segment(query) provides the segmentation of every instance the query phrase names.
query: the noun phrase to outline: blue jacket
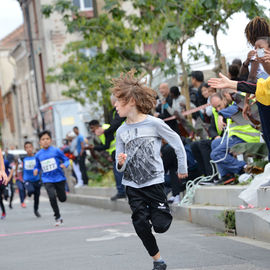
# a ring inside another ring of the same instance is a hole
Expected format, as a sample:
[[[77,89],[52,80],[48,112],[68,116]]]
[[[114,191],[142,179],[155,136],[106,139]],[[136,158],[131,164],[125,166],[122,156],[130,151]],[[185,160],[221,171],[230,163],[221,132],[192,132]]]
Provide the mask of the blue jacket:
[[[53,183],[58,182],[65,180],[66,180],[63,170],[60,166],[63,163],[67,168],[69,165],[69,160],[60,149],[59,149],[55,147],[51,146],[47,149],[42,149],[37,153],[35,157],[36,159],[36,165],[34,169],[38,169],[38,171],[42,171],[42,181],[45,183],[49,182]]]

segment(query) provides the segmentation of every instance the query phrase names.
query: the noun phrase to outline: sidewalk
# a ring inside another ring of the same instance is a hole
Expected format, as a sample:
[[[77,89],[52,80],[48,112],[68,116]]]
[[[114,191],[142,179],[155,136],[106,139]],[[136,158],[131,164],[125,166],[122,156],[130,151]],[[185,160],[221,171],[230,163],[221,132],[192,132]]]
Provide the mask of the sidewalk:
[[[270,242],[270,211],[264,210],[266,207],[270,206],[270,190],[258,190],[259,203],[259,207],[252,209],[239,209],[239,205],[244,204],[238,197],[241,191],[246,188],[243,186],[202,186],[196,190],[194,201],[194,204],[187,206],[182,206],[172,205],[172,212],[175,219],[184,220],[197,224],[213,228],[218,232],[223,232],[228,231],[228,223],[232,222],[235,226],[235,230],[230,230],[230,232],[234,231],[237,235],[259,240]],[[88,205],[99,208],[108,209],[113,211],[130,212],[130,208],[126,199],[111,201],[110,197],[115,194],[115,188],[99,188],[83,187],[75,190],[75,194],[68,194],[68,202],[86,205]],[[229,222],[225,217],[229,212]]]

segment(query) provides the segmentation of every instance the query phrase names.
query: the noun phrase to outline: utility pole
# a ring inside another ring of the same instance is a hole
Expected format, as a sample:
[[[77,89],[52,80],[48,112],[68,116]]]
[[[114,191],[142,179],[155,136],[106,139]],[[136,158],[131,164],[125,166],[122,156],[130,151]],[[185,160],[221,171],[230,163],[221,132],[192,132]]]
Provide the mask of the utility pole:
[[[29,43],[31,63],[34,74],[35,88],[36,92],[36,96],[38,108],[38,113],[40,113],[42,120],[42,126],[43,130],[45,128],[43,116],[41,111],[40,110],[40,105],[41,107],[40,101],[40,97],[38,83],[36,66],[35,61],[35,55],[34,51],[32,33],[31,24],[29,10],[29,0],[18,0],[22,9],[23,10],[25,15],[24,17],[28,35],[28,39]],[[37,131],[39,134],[39,125],[37,125]]]

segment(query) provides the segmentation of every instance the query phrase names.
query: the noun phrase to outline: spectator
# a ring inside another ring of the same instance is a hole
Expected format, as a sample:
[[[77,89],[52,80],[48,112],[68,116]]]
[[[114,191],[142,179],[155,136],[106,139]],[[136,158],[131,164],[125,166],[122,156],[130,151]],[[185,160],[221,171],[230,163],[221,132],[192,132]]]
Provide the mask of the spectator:
[[[174,115],[176,112],[179,116],[180,115],[183,109],[183,106],[186,105],[186,100],[184,96],[182,95],[181,94],[178,87],[176,86],[174,86],[170,88],[170,95],[172,99],[172,106],[167,108],[167,111],[172,115]]]
[[[188,177],[184,179],[178,179],[177,172],[178,167],[177,162],[177,158],[174,149],[164,140],[163,139],[163,144],[161,149],[161,153],[165,174],[169,175],[170,182],[172,190],[172,195],[168,202],[176,204],[180,202],[180,192],[182,192],[186,189],[186,185],[187,181],[192,180],[193,180],[201,175],[198,169],[197,163],[194,158],[191,151],[189,144],[185,144],[185,150],[187,155],[188,173]]]
[[[210,97],[214,94],[216,93],[216,89],[212,88],[211,86],[206,83],[204,83],[201,90],[202,92],[202,96],[207,99],[207,104],[210,104]],[[204,111],[207,116],[210,117],[211,117],[212,113],[212,107],[211,105],[207,107],[206,107]]]
[[[242,118],[241,113],[238,107],[234,104],[226,108],[222,109],[222,103],[226,102],[217,98],[217,93],[211,97],[211,104],[217,111],[219,115],[218,118],[218,129],[221,130],[226,126],[227,120],[234,118],[238,115],[242,119],[237,123],[233,122],[229,124],[229,132],[224,139],[222,138],[218,138],[213,141],[211,145],[212,150],[211,154],[211,158],[217,165],[218,170],[221,176],[221,180],[220,183],[228,184],[236,180],[234,174],[239,174],[244,173],[244,169],[246,165],[245,161],[240,161],[235,158],[230,152],[229,154],[227,148],[231,148],[235,144],[246,142],[260,142],[260,133],[246,122]]]
[[[68,158],[73,160],[72,164],[72,168],[77,181],[77,183],[74,187],[74,188],[78,188],[83,186],[84,184],[84,182],[82,178],[82,174],[80,168],[79,161],[76,156],[78,156],[76,147],[77,145],[76,134],[73,132],[69,132],[67,136],[68,137],[69,145],[63,152]]]
[[[229,78],[232,80],[238,81],[239,79],[239,75],[240,69],[239,71],[239,66],[235,64],[233,64],[229,66],[228,70],[229,74]]]
[[[115,151],[116,148],[115,143],[116,143],[115,138],[115,131],[113,127],[110,132],[105,132],[112,127],[110,125],[106,124],[105,123],[102,127],[98,120],[93,120],[89,122],[89,124],[90,130],[100,139],[101,143],[100,145],[96,145],[96,146],[91,145],[88,147],[92,150],[99,151],[106,151],[110,154],[111,160],[109,160],[113,162],[113,170],[116,184],[117,192],[114,196],[111,197],[111,200],[114,201],[118,199],[125,198],[126,198],[125,189],[123,185],[122,186],[122,181],[123,173],[118,172],[116,168]],[[125,119],[120,117],[116,111],[117,117],[117,119]],[[119,120],[119,125],[120,127],[121,123]]]
[[[201,174],[202,175],[209,176],[213,174],[213,170],[211,165],[210,162],[211,146],[212,140],[219,138],[223,135],[223,129],[219,127],[218,122],[219,114],[218,116],[218,111],[223,109],[227,107],[228,106],[228,102],[226,98],[220,93],[216,93],[211,96],[210,99],[212,99],[212,103],[219,109],[217,111],[215,107],[212,107],[212,114],[210,122],[210,125],[208,129],[208,134],[210,138],[211,139],[206,139],[192,142],[191,144],[191,148],[194,158],[197,160],[198,164],[198,168]]]
[[[168,118],[172,116],[173,115],[169,113],[168,110],[169,107],[172,107],[172,103],[173,101],[171,96],[170,95],[170,89],[168,84],[166,83],[161,83],[159,89],[160,93],[162,96],[162,102],[158,105],[156,109],[157,113],[157,116],[162,119],[164,119]],[[176,133],[180,134],[180,133],[177,121],[178,120],[174,119],[172,120],[166,121],[166,124],[171,127],[171,129],[175,131]]]
[[[195,105],[198,106],[202,105],[206,103],[207,103],[207,99],[206,99],[202,96],[201,89],[203,85],[204,80],[204,76],[202,71],[192,71],[191,76],[191,83],[193,87],[197,89],[197,99]]]
[[[76,139],[75,137],[76,143],[76,151],[74,154],[79,164],[80,170],[82,175],[83,183],[84,185],[88,185],[88,180],[85,163],[86,154],[85,149],[84,137],[79,133],[79,128],[75,126],[73,129],[73,131],[76,135]]]
[[[242,65],[242,63],[241,59],[237,58],[236,58],[232,61],[232,65],[237,65],[239,69],[239,72]]]

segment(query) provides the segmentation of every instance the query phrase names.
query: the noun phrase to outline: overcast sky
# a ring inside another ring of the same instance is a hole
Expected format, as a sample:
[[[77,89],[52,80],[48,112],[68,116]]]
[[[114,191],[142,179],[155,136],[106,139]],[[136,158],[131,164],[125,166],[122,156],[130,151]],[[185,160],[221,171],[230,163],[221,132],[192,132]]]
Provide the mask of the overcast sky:
[[[218,38],[218,42],[222,52],[227,58],[235,57],[237,56],[243,59],[250,48],[247,44],[244,34],[244,29],[248,21],[244,14],[240,13],[234,15],[232,19],[228,22],[230,27],[226,35],[219,33]],[[23,23],[22,13],[19,4],[17,0],[0,0],[0,40],[19,26],[19,25]],[[195,44],[199,42],[209,44],[213,44],[212,37],[207,35],[202,31],[197,31],[195,38],[191,41]],[[270,0],[259,0],[258,2],[265,5],[269,10],[265,13],[270,17],[269,7],[270,5]]]
[[[19,4],[17,0],[0,0],[0,39],[1,39],[11,32],[23,23],[23,19],[21,9]]]

